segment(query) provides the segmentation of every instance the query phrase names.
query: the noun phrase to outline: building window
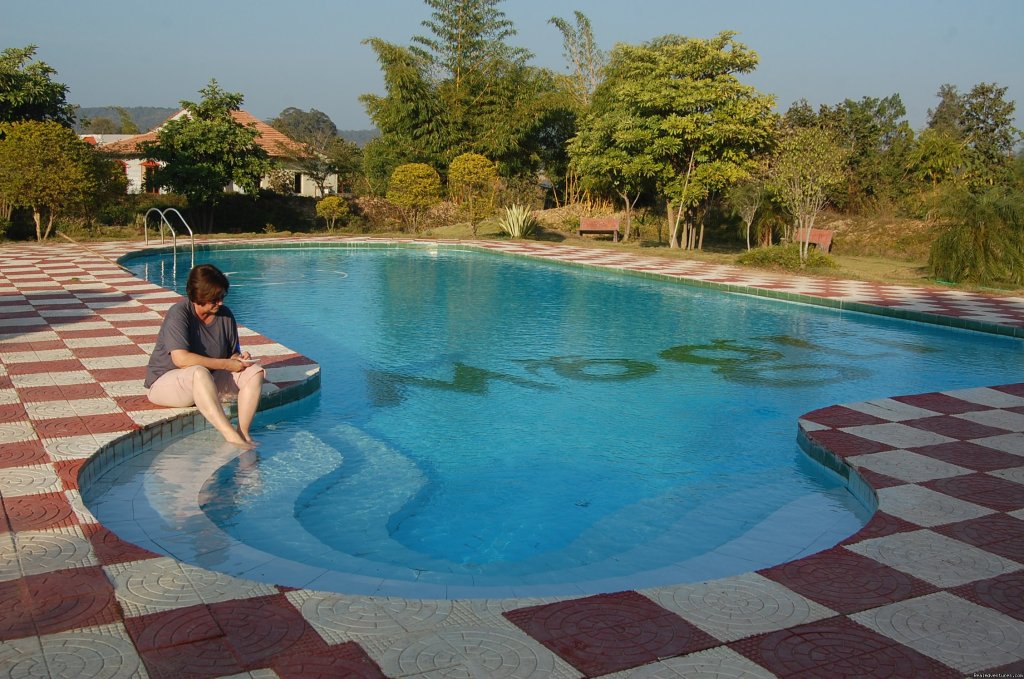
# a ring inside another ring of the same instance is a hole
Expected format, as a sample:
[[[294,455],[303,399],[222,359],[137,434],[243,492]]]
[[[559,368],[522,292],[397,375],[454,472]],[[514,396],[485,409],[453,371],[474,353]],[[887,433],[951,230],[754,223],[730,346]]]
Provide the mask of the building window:
[[[154,161],[147,160],[142,163],[143,173],[143,190],[147,193],[156,194],[160,193],[160,188],[154,181],[153,175],[159,164]]]
[[[302,193],[302,173],[294,173],[293,188],[294,193],[301,195]]]

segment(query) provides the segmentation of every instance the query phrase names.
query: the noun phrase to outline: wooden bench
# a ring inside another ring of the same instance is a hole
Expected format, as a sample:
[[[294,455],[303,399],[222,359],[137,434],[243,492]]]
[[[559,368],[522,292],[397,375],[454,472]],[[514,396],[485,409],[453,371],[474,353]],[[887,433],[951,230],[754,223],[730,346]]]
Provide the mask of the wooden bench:
[[[809,241],[807,238],[807,229],[797,229],[794,234],[794,242],[799,243],[807,242],[826,253],[830,252],[834,231],[830,230],[811,228]]]
[[[620,222],[618,218],[610,217],[581,217],[577,235],[581,237],[585,234],[611,234],[614,242],[618,242],[620,234],[619,228]]]

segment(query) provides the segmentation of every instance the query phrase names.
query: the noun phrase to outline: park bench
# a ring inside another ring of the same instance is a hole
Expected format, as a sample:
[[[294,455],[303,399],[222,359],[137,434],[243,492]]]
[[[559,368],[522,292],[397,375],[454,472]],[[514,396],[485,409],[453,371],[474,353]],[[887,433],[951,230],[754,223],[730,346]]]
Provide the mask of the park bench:
[[[807,238],[807,229],[797,229],[794,234],[794,242],[799,243],[807,242],[826,253],[830,252],[834,231],[830,230],[811,228],[809,241]]]
[[[612,217],[581,217],[577,235],[582,237],[585,234],[611,234],[614,242],[618,242],[620,234],[619,227],[620,223],[618,218]]]

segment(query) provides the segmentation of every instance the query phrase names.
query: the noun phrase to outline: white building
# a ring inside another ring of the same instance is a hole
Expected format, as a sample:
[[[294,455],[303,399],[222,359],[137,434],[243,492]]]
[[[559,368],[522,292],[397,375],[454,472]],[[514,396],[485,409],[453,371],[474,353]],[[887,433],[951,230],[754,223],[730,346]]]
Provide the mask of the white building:
[[[300,196],[320,197],[318,186],[298,165],[296,159],[306,154],[303,146],[279,131],[245,111],[232,111],[232,117],[242,125],[254,127],[258,133],[256,140],[268,153],[277,171],[291,173],[292,192]],[[147,188],[147,175],[158,167],[158,163],[143,156],[140,146],[143,142],[156,142],[159,127],[144,134],[132,135],[82,134],[84,140],[95,145],[105,153],[117,158],[124,167],[128,182],[128,193],[141,193],[148,190],[156,193],[163,192],[158,188]],[[338,176],[330,175],[325,183],[326,193],[338,193]],[[189,113],[184,109],[167,119],[173,120]],[[269,176],[262,179],[261,186],[268,189],[271,180]],[[239,187],[232,185],[224,189],[233,192],[242,192]]]

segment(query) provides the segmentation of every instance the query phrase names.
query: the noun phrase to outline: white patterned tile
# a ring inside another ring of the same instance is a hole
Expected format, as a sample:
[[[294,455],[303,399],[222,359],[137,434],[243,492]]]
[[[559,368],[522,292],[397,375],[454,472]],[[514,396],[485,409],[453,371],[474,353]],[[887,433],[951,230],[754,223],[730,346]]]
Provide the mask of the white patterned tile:
[[[95,378],[88,372],[84,371],[66,371],[54,373],[46,372],[17,375],[11,375],[11,381],[16,388],[23,388],[41,386],[59,386],[83,384],[95,382]]]
[[[301,590],[286,593],[287,597],[324,639],[333,644],[349,641],[367,641],[374,637],[388,639],[412,632],[432,629],[443,623],[451,615],[453,604],[449,600],[420,600],[389,598],[359,597]]]
[[[721,646],[679,657],[670,658],[633,669],[606,675],[602,675],[602,679],[775,679],[776,675],[727,647]]]
[[[38,531],[20,531],[15,534],[14,541],[21,570],[26,575],[31,575],[78,567],[99,565],[89,541],[77,525]]]
[[[1018,467],[989,472],[989,475],[1024,485],[1024,466]]]
[[[1004,408],[1024,406],[1024,398],[986,387],[957,390],[942,392],[950,396],[973,403],[994,408]]]
[[[128,345],[132,344],[131,339],[123,335],[115,335],[111,336],[78,338],[70,338],[64,339],[65,345],[72,349]]]
[[[956,440],[945,436],[896,423],[878,424],[854,426],[841,428],[842,431],[870,440],[880,442],[899,449],[903,449],[951,442]]]
[[[733,641],[743,638],[819,620],[836,615],[833,611],[802,596],[777,583],[754,573],[707,582],[646,590],[640,592],[663,607],[679,615],[716,638],[725,641]]]
[[[966,673],[980,672],[1024,659],[1024,623],[992,609],[974,604],[944,591],[850,615],[853,620],[923,654]]]
[[[994,409],[960,414],[955,416],[963,419],[1012,432],[1024,432],[1024,414],[1006,410]]]
[[[0,473],[0,497],[15,497],[60,491],[63,487],[57,474],[51,464],[39,464],[29,466],[5,468]]]
[[[30,422],[21,421],[21,422],[0,423],[0,444],[33,440],[37,438],[33,427]]]
[[[993,510],[917,485],[901,485],[876,490],[879,501],[879,509],[887,513],[920,526],[928,527],[947,524],[980,517],[993,513]]]
[[[941,414],[936,412],[888,398],[845,405],[847,408],[877,417],[890,422],[896,422],[931,417]]]
[[[1015,432],[1008,434],[1000,435],[978,439],[972,439],[971,442],[980,445],[1016,455],[1024,456],[1024,433]]]
[[[851,550],[942,588],[949,588],[1019,570],[1021,565],[954,539],[943,536],[928,530],[921,530],[865,540],[846,547]]]
[[[121,624],[108,624],[64,632],[8,641],[0,643],[0,666],[9,668],[7,676],[13,679],[25,679],[43,677],[54,679],[81,679],[86,677],[108,679],[145,679],[149,676],[128,633]]]
[[[538,642],[510,624],[499,628],[442,628],[436,631],[404,636],[397,639],[380,655],[374,658],[384,674],[390,676],[447,677],[487,677],[491,679],[515,679],[531,677],[558,679],[577,679],[579,672]],[[372,658],[375,654],[374,649],[367,649]]]
[[[32,351],[24,351],[4,353],[0,353],[0,361],[9,365],[27,363],[43,363],[53,361],[64,360],[74,358],[73,353],[67,349],[50,349],[52,350]]]
[[[973,473],[972,470],[906,450],[896,450],[879,453],[866,454],[847,458],[847,462],[856,468],[863,468],[911,483],[915,483]]]
[[[90,358],[79,359],[83,366],[91,370],[99,369],[141,367],[146,366],[149,360],[149,354],[132,354],[134,355]]]

